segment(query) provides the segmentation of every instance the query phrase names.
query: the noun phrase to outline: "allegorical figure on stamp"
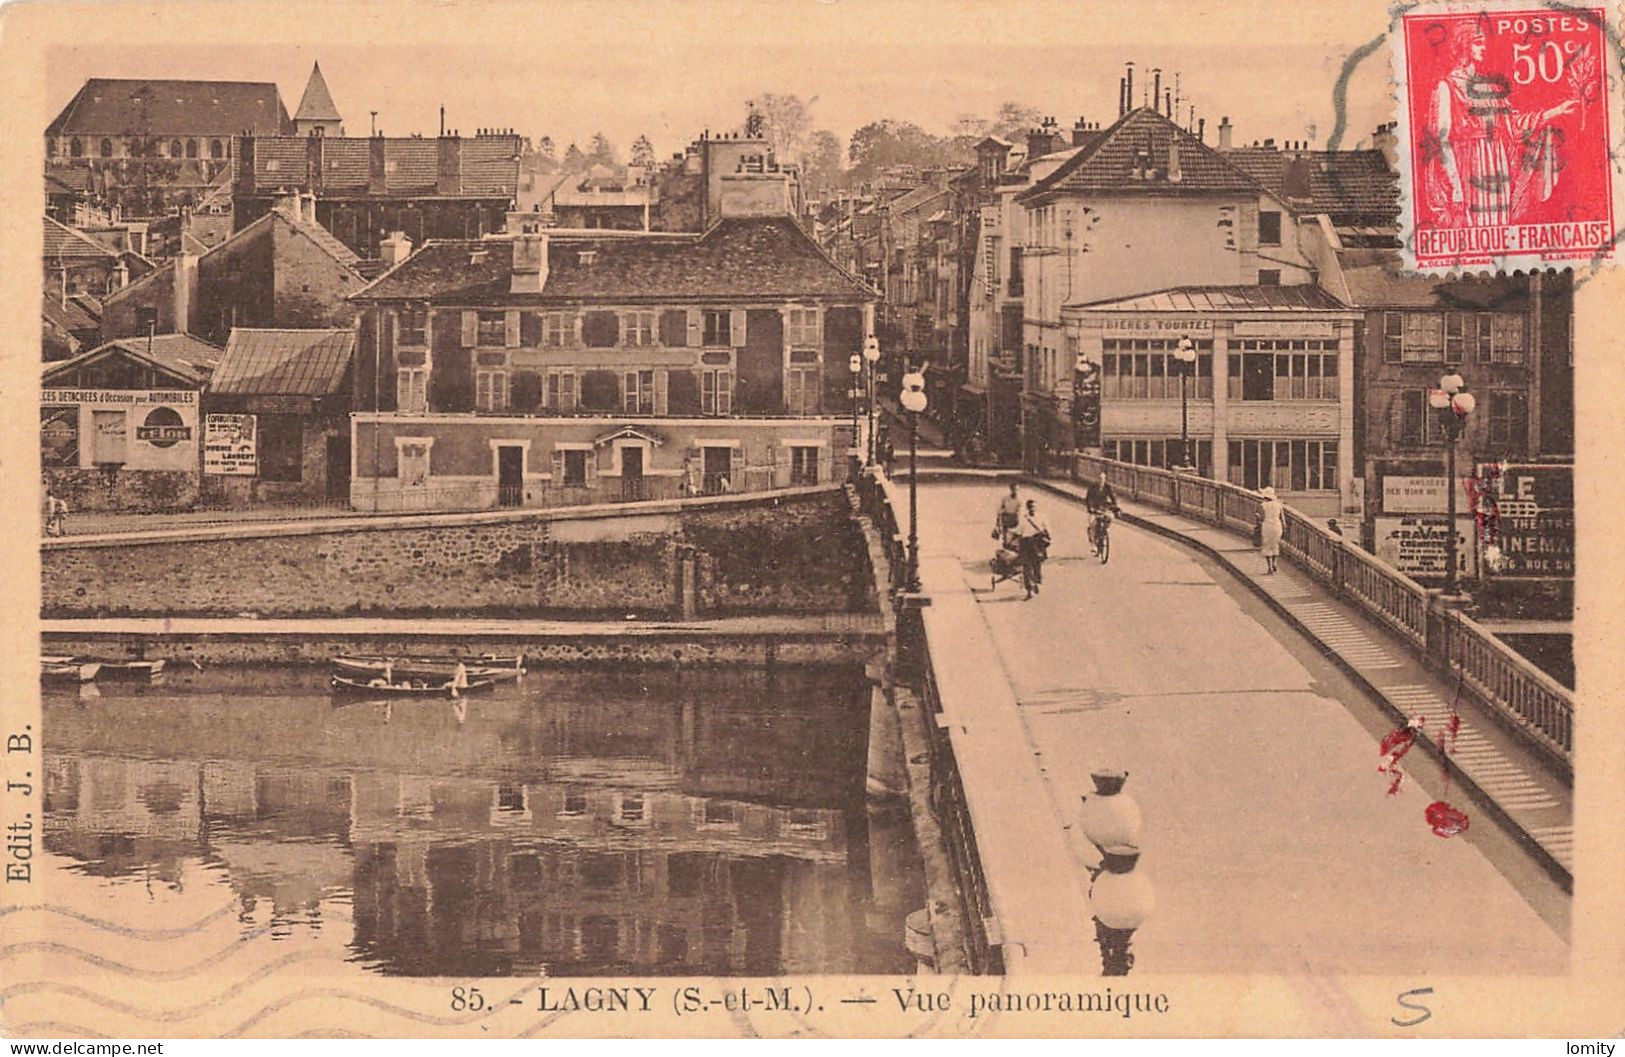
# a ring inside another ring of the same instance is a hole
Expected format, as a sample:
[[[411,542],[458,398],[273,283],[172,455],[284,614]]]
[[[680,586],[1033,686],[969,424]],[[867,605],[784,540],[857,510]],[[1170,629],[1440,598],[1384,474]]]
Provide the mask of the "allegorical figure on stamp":
[[[1560,166],[1553,152],[1562,135],[1551,124],[1579,106],[1573,98],[1543,110],[1518,111],[1511,103],[1511,81],[1501,73],[1484,69],[1487,39],[1483,22],[1475,19],[1455,25],[1450,36],[1453,65],[1433,89],[1427,141],[1436,146],[1424,175],[1428,204],[1438,224],[1448,227],[1499,226],[1521,221],[1532,206],[1549,199],[1556,187]]]

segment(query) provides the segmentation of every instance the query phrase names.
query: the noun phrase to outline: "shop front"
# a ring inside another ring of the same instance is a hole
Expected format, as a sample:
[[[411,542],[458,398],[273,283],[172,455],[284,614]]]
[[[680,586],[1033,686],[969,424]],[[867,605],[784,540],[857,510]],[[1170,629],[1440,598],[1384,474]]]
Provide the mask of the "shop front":
[[[1357,485],[1353,473],[1353,362],[1355,313],[1317,287],[1190,287],[1064,309],[1069,345],[1075,350],[1073,415],[1080,449],[1137,464],[1171,468],[1189,463],[1202,475],[1255,490],[1271,486],[1287,504],[1316,517],[1358,517]]]

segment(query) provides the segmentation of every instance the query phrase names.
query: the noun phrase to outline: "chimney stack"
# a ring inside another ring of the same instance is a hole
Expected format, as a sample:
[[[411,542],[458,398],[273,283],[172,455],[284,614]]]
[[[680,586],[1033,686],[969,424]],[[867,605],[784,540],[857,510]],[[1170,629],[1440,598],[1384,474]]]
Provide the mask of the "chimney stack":
[[[1126,101],[1125,112],[1134,108],[1133,99],[1134,77],[1134,63],[1131,61],[1127,63],[1126,84]]]
[[[1172,89],[1165,89],[1163,98],[1165,115],[1172,121],[1173,115],[1173,110]]]
[[[1390,122],[1378,126],[1374,131],[1372,140],[1374,149],[1380,151],[1389,170],[1396,171],[1398,158],[1397,147],[1397,137],[1395,133],[1395,124]]]
[[[540,294],[545,286],[548,274],[548,237],[543,231],[539,222],[527,221],[521,225],[520,232],[513,237],[513,243],[510,294]]]
[[[384,239],[380,243],[380,257],[386,268],[393,268],[404,262],[410,255],[412,251],[412,242],[403,231],[393,231]]]
[[[1225,152],[1232,150],[1232,126],[1227,116],[1223,116],[1218,127],[1218,151]]]
[[[174,333],[189,333],[191,324],[191,310],[197,283],[197,259],[195,255],[183,249],[173,257],[173,271],[172,283],[174,319],[172,329]]]
[[[1121,118],[1127,112],[1127,92],[1126,79],[1120,76],[1119,85],[1119,107],[1118,113]]]
[[[1152,72],[1153,76],[1153,85],[1150,98],[1152,109],[1161,109],[1163,93],[1161,85],[1161,72],[1160,68],[1153,68]]]
[[[1073,147],[1083,146],[1087,139],[1089,127],[1081,115],[1075,123],[1072,130],[1071,143]]]
[[[1171,132],[1170,137],[1167,178],[1170,182],[1177,183],[1182,181],[1182,172],[1180,163],[1179,144],[1179,136],[1177,130]]]

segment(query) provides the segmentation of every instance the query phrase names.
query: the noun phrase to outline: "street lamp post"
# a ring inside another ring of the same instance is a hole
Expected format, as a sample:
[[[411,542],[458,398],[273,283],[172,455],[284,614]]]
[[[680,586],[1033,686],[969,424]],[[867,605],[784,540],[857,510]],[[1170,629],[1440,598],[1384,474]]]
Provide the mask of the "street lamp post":
[[[1187,380],[1194,370],[1197,358],[1197,351],[1194,342],[1187,336],[1181,336],[1173,353],[1180,366],[1181,418],[1181,464],[1177,469],[1194,473],[1194,462],[1188,426],[1188,403]]]
[[[860,353],[854,352],[849,357],[850,384],[849,389],[852,419],[851,470],[855,478],[857,464],[862,458],[862,449],[859,438],[859,414],[861,374],[863,363]]]
[[[862,356],[867,365],[867,405],[868,419],[867,464],[871,466],[875,463],[877,455],[875,409],[876,381],[875,377],[877,364],[881,355],[878,339],[872,333],[865,340]]]
[[[1476,399],[1467,389],[1466,382],[1458,372],[1452,372],[1440,377],[1439,388],[1429,393],[1429,404],[1436,412],[1445,434],[1446,462],[1446,489],[1447,523],[1445,532],[1446,554],[1445,592],[1448,597],[1458,594],[1458,546],[1456,526],[1456,445],[1470,415],[1476,407]]]
[[[1140,853],[1137,842],[1141,826],[1141,811],[1132,796],[1122,791],[1128,775],[1124,770],[1098,769],[1091,773],[1095,794],[1084,798],[1080,821],[1085,836],[1095,847],[1101,858],[1100,865],[1091,871],[1090,899],[1105,976],[1127,975],[1135,960],[1129,949],[1133,933],[1148,919],[1155,907],[1154,889],[1145,874],[1135,869]]]
[[[910,456],[908,562],[907,590],[914,593],[920,591],[917,520],[917,451],[918,417],[928,407],[923,372],[911,370],[903,375],[900,403],[909,416],[909,450]]]

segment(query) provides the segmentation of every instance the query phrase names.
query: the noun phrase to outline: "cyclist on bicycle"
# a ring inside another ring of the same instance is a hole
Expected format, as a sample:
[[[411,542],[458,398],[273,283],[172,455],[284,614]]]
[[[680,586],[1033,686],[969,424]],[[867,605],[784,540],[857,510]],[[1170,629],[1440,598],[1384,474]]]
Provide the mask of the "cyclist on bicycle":
[[[1099,554],[1099,535],[1102,530],[1106,512],[1110,511],[1113,515],[1121,515],[1114,489],[1107,478],[1106,472],[1102,471],[1097,481],[1091,484],[1086,492],[1085,503],[1087,511],[1092,515],[1089,532],[1089,540],[1092,554]]]

